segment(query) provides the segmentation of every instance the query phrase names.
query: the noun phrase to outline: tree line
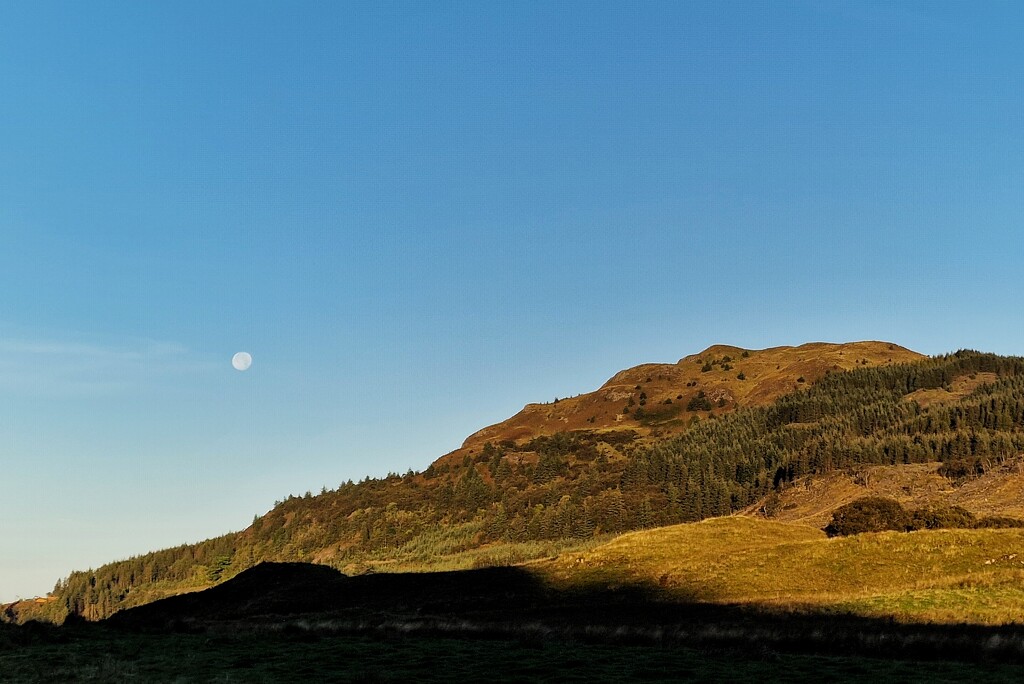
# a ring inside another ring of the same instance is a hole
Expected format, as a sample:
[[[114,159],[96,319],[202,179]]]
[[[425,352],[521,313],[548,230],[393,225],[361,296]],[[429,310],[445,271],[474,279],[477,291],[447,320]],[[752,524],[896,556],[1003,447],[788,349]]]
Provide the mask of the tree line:
[[[1024,359],[964,351],[916,362],[833,373],[773,403],[692,422],[683,434],[650,443],[631,430],[568,432],[519,442],[489,443],[459,463],[436,464],[422,471],[346,483],[317,495],[289,496],[243,531],[110,564],[94,570],[75,572],[54,587],[57,600],[45,608],[53,620],[72,612],[93,620],[164,595],[218,583],[263,560],[321,562],[342,569],[356,567],[362,561],[402,554],[425,558],[495,543],[570,539],[698,520],[739,510],[807,475],[868,464],[943,462],[941,472],[954,479],[975,476],[1024,450]],[[945,403],[922,406],[907,396],[918,390],[949,388],[955,379],[983,373],[996,379]]]

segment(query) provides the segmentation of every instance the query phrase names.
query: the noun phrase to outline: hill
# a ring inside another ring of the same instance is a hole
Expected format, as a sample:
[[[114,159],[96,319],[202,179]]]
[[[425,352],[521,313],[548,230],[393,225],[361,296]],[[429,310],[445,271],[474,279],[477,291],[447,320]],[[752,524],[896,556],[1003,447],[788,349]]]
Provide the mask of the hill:
[[[350,621],[465,619],[480,623],[539,620],[551,624],[582,620],[581,624],[604,624],[606,616],[619,622],[678,614],[657,607],[683,606],[704,616],[721,616],[711,606],[741,607],[762,614],[807,613],[895,618],[907,622],[1002,624],[1017,622],[1023,609],[1024,530],[938,530],[874,533],[831,539],[811,527],[735,516],[627,533],[603,544],[514,567],[437,572],[373,574],[349,577],[328,567],[298,563],[262,563],[207,591],[172,597],[118,613],[108,620],[111,625],[139,627],[170,625],[177,621],[223,622],[242,620],[274,620],[282,617]]]
[[[580,674],[582,653],[595,645],[618,649],[621,658],[635,659],[645,652],[678,653],[680,649],[700,649],[695,658],[729,661],[713,679],[731,678],[749,667],[748,661],[769,661],[771,668],[754,679],[777,678],[795,654],[815,653],[818,662],[799,680],[820,680],[829,654],[845,659],[848,669],[886,681],[984,679],[983,668],[997,662],[1020,663],[1024,647],[1024,629],[1016,622],[1024,605],[1020,553],[1024,530],[967,530],[869,534],[832,539],[806,526],[733,516],[625,534],[602,545],[519,566],[443,572],[376,574],[348,577],[327,567],[300,563],[263,563],[212,589],[173,597],[120,612],[84,633],[100,637],[138,658],[140,635],[163,642],[189,633],[218,650],[238,649],[257,641],[276,653],[282,646],[267,642],[267,635],[280,635],[292,649],[323,640],[332,651],[354,638],[421,646],[441,637],[437,653],[484,640],[480,657],[525,645],[538,654],[564,650],[573,655],[572,675],[589,680],[594,676]],[[898,676],[851,657],[943,661],[941,672],[924,674],[925,662],[912,662]],[[517,669],[512,681],[551,675],[551,663],[540,665],[527,652],[519,656],[535,663],[530,676]],[[999,681],[1019,681],[1020,670],[1002,670]],[[975,671],[955,670],[948,661],[970,661]],[[678,680],[681,670],[666,670],[665,682]],[[221,663],[238,657],[224,653]],[[834,679],[847,682],[849,672]]]
[[[176,596],[120,612],[99,623],[0,625],[0,667],[5,681],[24,682],[83,680],[122,681],[491,681],[899,681],[903,682],[1020,681],[1024,627],[1004,623],[1019,614],[1021,595],[1012,549],[1020,545],[1020,531],[861,535],[854,539],[827,539],[806,527],[733,517],[627,534],[603,546],[524,566],[432,573],[376,574],[348,577],[328,567],[301,563],[262,563],[206,591]]]
[[[754,606],[792,611],[822,611],[897,618],[905,621],[989,624],[1017,623],[1024,612],[1024,530],[934,530],[875,533],[830,539],[819,530],[806,526],[736,516],[625,534],[606,544],[578,554],[568,554],[529,566],[553,586],[568,590],[627,585],[653,587],[664,600]]]
[[[492,442],[436,462],[421,472],[345,484],[316,496],[288,497],[244,531],[111,564],[94,571],[73,573],[55,587],[55,600],[39,612],[56,620],[69,611],[97,620],[118,609],[217,584],[264,560],[329,564],[350,574],[387,570],[452,569],[510,564],[550,555],[566,548],[584,549],[614,533],[694,521],[747,509],[761,502],[788,495],[806,475],[816,477],[872,466],[943,462],[947,472],[973,476],[1011,462],[1024,450],[1024,359],[969,352],[899,363],[867,352],[896,354],[901,348],[883,343],[858,343],[852,346],[817,345],[737,354],[742,364],[762,353],[759,366],[743,366],[762,382],[725,378],[742,368],[723,369],[734,348],[719,348],[681,361],[704,384],[687,388],[711,398],[715,381],[725,388],[739,382],[732,406],[697,407],[661,422],[635,422],[614,428],[594,420],[594,428]],[[656,399],[656,373],[633,386],[634,407],[648,409]],[[853,370],[832,372],[833,359],[854,357]],[[614,386],[630,386],[637,368],[613,376]],[[789,381],[772,374],[789,368],[805,374]],[[792,390],[763,405],[755,402],[787,388]],[[679,403],[660,404],[675,412]]]
[[[525,442],[535,438],[573,431],[631,430],[639,437],[660,437],[683,432],[694,414],[703,417],[730,412],[741,406],[762,406],[830,373],[859,368],[917,361],[922,355],[891,343],[866,341],[841,344],[817,343],[752,350],[726,345],[714,345],[697,354],[684,357],[674,364],[644,364],[618,372],[595,391],[546,403],[530,403],[509,419],[484,428],[469,436],[460,448],[440,459],[439,463],[459,462],[465,455],[477,453],[486,443]]]
[[[940,506],[960,506],[979,518],[1000,515],[1024,519],[1024,459],[1009,459],[989,466],[988,470],[969,478],[951,478],[940,474],[941,462],[918,463],[883,466],[863,466],[804,477],[770,497],[758,502],[744,511],[748,515],[807,525],[821,529],[827,524],[836,509],[857,499],[876,496],[896,500],[909,510]]]

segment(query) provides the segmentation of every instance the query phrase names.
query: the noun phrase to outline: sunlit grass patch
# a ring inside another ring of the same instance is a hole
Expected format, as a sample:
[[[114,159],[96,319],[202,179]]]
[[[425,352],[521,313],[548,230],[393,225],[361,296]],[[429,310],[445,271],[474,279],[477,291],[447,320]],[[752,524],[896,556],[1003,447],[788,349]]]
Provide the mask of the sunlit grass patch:
[[[813,528],[739,517],[730,517],[627,534],[601,546],[536,565],[534,570],[556,588],[637,585],[647,587],[667,599],[771,605],[781,608],[817,606],[874,616],[890,616],[908,620],[994,624],[1024,621],[1024,578],[1024,530],[939,530],[908,533],[888,532],[829,539]]]

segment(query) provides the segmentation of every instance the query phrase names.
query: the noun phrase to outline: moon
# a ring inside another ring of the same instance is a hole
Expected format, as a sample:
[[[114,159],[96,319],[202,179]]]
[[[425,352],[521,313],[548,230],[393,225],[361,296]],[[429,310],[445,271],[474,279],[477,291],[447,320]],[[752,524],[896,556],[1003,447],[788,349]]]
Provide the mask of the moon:
[[[252,356],[245,351],[234,354],[231,361],[233,367],[239,371],[245,371],[251,366],[252,360]]]

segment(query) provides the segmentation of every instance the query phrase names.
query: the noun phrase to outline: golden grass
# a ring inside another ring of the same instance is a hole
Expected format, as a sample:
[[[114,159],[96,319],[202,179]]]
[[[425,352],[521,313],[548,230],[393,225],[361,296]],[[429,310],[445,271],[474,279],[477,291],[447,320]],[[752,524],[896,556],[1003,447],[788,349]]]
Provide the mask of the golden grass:
[[[767,404],[832,372],[917,361],[925,357],[901,346],[877,341],[863,341],[840,344],[810,343],[796,347],[784,346],[760,350],[745,350],[739,347],[716,345],[673,363],[647,363],[618,372],[597,390],[562,399],[558,402],[528,404],[516,415],[468,436],[462,447],[439,459],[438,463],[459,464],[464,456],[477,453],[486,441],[497,442],[507,439],[523,441],[533,437],[575,430],[607,431],[628,428],[647,438],[656,429],[661,436],[682,432],[693,414],[683,411],[673,417],[668,409],[680,409],[699,391],[704,391],[715,405],[712,414],[728,413],[738,407]],[[629,397],[639,398],[641,390],[647,395],[645,412],[664,413],[664,420],[646,421],[621,413]],[[710,371],[703,372],[704,362],[716,362]],[[722,407],[716,406],[719,399],[726,401]],[[744,380],[737,378],[742,371]]]
[[[994,373],[977,373],[956,378],[950,383],[949,388],[941,388],[921,389],[906,395],[904,401],[916,401],[920,406],[924,407],[954,402],[970,394],[983,384],[997,382],[998,376]]]
[[[940,462],[883,466],[860,466],[854,471],[835,471],[803,478],[781,492],[771,516],[772,521],[800,523],[820,528],[826,525],[837,508],[862,497],[877,496],[895,499],[908,509],[955,505],[962,506],[979,517],[999,515],[1024,518],[1024,459],[1017,459],[959,486],[937,473]],[[759,502],[743,512],[750,515],[761,515],[763,502]]]
[[[602,538],[553,540],[535,540],[523,542],[501,542],[435,556],[401,554],[391,557],[382,554],[376,557],[370,555],[361,561],[339,565],[339,569],[347,574],[361,574],[365,572],[386,572],[391,573],[456,571],[483,567],[510,566],[542,559],[549,559],[562,554],[583,552],[608,540],[607,536]]]
[[[1024,530],[942,530],[907,533],[891,532],[830,539],[814,528],[736,516],[627,534],[589,551],[566,554],[531,567],[549,583],[557,588],[640,585],[652,588],[666,598],[730,604],[754,604],[789,609],[837,610],[875,616],[889,616],[908,621],[995,623],[1024,622]]]

